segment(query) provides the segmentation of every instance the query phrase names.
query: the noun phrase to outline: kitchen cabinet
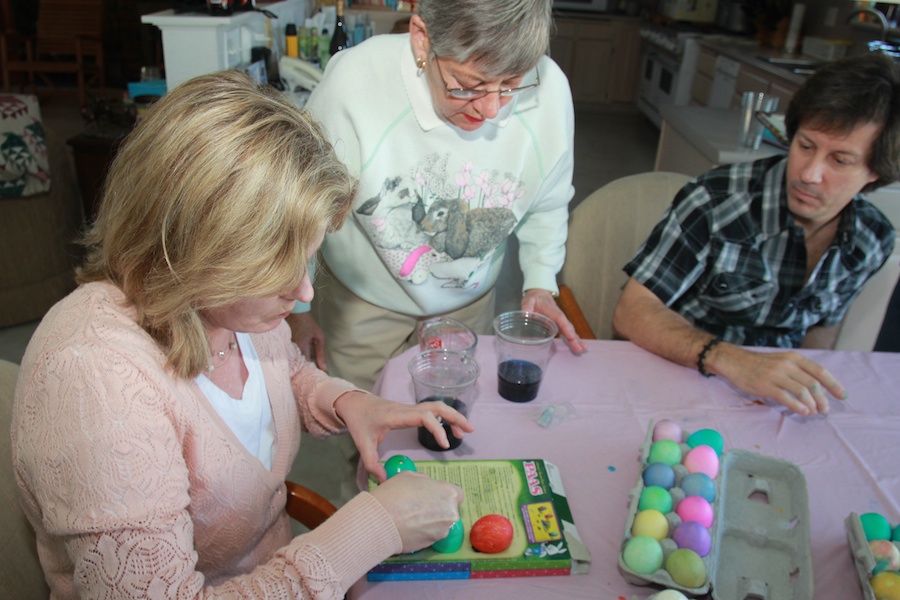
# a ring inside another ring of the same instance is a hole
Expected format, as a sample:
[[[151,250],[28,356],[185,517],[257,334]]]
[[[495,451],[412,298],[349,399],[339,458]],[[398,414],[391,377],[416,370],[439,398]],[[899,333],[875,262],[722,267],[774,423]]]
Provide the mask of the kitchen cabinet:
[[[746,44],[738,45],[726,52],[727,43],[713,44],[701,41],[701,48],[698,54],[697,66],[691,87],[691,105],[708,106],[711,91],[717,76],[715,65],[718,58],[722,56],[739,63],[739,68],[735,77],[734,90],[730,103],[730,107],[739,107],[742,93],[748,91],[762,92],[780,97],[779,112],[783,112],[794,92],[798,89],[802,78],[794,76],[793,80],[780,75],[777,68],[755,58],[755,51],[752,47],[748,48]]]
[[[638,33],[639,25],[637,19],[621,18],[590,18],[556,17],[556,31],[550,42],[551,49],[550,54],[567,76],[576,105],[585,108],[609,105],[634,103],[640,74],[640,41]]]
[[[717,56],[716,52],[708,48],[702,47],[697,55],[696,67],[693,80],[691,86],[691,104],[705,106],[707,105],[715,73],[715,64]]]

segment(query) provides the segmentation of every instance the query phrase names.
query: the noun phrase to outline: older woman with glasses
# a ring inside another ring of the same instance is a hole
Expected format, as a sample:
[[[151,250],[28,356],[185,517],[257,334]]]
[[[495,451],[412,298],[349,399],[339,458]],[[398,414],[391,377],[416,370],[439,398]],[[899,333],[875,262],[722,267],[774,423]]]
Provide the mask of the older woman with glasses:
[[[333,57],[306,107],[323,125],[339,156],[361,182],[346,227],[326,236],[322,251],[324,265],[312,314],[291,316],[295,341],[307,352],[325,339],[328,369],[366,389],[372,385],[384,362],[418,342],[416,330],[421,321],[436,315],[451,315],[481,333],[489,333],[495,312],[495,288],[511,234],[516,234],[524,280],[521,308],[551,316],[575,353],[585,347],[555,302],[557,273],[563,263],[569,204],[572,195],[574,111],[568,81],[547,54],[552,24],[552,0],[420,0],[408,34],[378,36]]]

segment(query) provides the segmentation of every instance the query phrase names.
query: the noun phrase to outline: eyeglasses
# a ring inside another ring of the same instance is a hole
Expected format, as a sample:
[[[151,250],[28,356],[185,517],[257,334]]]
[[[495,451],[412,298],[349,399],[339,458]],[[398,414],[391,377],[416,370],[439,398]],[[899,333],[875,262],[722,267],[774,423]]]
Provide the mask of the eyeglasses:
[[[514,88],[494,90],[487,90],[468,88],[452,88],[447,85],[446,80],[437,55],[433,53],[434,61],[437,65],[442,82],[448,95],[454,99],[465,100],[474,100],[479,99],[489,94],[496,93],[503,97],[511,97],[517,95],[526,90],[540,86],[540,77],[536,66],[535,69],[535,75],[536,79],[535,83]]]

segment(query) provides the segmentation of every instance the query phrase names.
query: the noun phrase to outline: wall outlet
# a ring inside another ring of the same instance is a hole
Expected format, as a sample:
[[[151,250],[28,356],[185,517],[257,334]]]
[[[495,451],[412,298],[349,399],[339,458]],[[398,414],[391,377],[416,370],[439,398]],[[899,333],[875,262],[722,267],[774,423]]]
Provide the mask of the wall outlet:
[[[838,8],[836,7],[828,7],[825,12],[823,21],[823,25],[827,27],[835,27],[837,22]]]

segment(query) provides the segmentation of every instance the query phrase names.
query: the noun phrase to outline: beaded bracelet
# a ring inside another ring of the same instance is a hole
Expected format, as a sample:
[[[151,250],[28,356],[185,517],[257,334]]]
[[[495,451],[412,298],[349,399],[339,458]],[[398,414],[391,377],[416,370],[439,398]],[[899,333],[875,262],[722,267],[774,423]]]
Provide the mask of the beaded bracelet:
[[[704,345],[698,356],[697,363],[697,368],[700,374],[706,377],[711,377],[715,374],[707,372],[704,366],[704,362],[708,353],[718,344],[723,341],[723,337],[717,336]]]

